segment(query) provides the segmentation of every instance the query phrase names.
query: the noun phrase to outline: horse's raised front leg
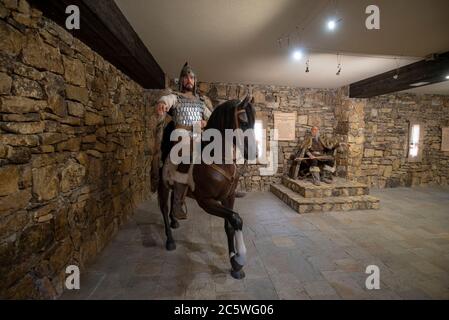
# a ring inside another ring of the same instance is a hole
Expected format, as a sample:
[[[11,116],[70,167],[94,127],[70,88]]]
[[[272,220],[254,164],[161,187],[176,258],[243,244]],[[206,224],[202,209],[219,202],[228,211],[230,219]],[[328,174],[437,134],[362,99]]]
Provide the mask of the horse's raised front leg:
[[[229,254],[230,258],[235,254],[235,250],[234,239],[235,231],[233,227],[232,227],[227,219],[224,219],[225,223],[224,224],[225,230],[227,237]],[[224,201],[223,200],[223,205],[227,208],[231,210],[233,210],[234,203],[234,199],[233,198],[229,198]],[[232,260],[231,263],[232,265]]]
[[[225,229],[227,236],[231,265],[232,266],[231,275],[237,279],[243,279],[245,275],[243,268],[246,261],[246,248],[243,239],[242,229],[243,223],[241,217],[235,212],[232,209],[234,201],[234,196],[230,197],[224,201],[224,205],[218,201],[213,199],[197,199],[199,205],[208,213],[225,219]]]
[[[162,182],[159,183],[158,192],[158,200],[160,209],[163,216],[164,222],[165,233],[167,238],[166,243],[166,249],[170,251],[176,249],[176,245],[172,235],[172,232],[169,223],[169,211],[168,202],[170,191]]]
[[[245,277],[245,274],[243,270],[243,267],[246,261],[246,248],[243,239],[243,235],[242,230],[235,230],[225,218],[225,231],[227,235],[228,244],[230,261],[232,267],[231,274],[235,279],[241,279]],[[233,210],[234,206],[235,199],[235,195],[233,194],[223,201],[223,205],[227,208]]]

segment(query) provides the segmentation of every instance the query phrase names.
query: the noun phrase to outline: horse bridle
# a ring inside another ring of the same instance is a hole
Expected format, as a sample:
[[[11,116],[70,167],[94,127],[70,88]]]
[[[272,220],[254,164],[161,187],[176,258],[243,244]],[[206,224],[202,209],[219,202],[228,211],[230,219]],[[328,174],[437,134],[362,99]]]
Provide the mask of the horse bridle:
[[[246,109],[244,108],[240,110],[236,109],[235,114],[235,128],[237,129],[241,128],[240,127],[239,115],[243,113],[246,113]]]
[[[234,162],[234,169],[232,174],[230,176],[223,168],[213,163],[209,166],[226,178],[231,184],[231,185],[235,182],[237,170],[237,166]],[[246,113],[246,109],[244,108],[240,110],[236,109],[234,114],[235,128],[238,129],[240,128],[239,114]]]

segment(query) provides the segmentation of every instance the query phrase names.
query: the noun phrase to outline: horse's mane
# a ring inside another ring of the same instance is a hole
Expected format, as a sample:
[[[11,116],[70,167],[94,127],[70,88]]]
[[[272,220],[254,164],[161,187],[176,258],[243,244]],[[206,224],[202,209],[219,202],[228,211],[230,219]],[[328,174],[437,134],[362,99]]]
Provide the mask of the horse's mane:
[[[235,110],[241,101],[237,100],[229,100],[217,106],[213,111],[206,125],[205,129],[216,129],[223,133],[225,132],[225,129],[234,129],[235,123]]]
[[[217,106],[213,111],[204,130],[212,128],[220,131],[224,138],[225,130],[228,129],[234,129],[235,123],[235,108],[239,105],[240,101],[238,100],[229,100]],[[162,152],[161,157],[162,161],[165,161],[169,154],[172,146],[172,142],[170,140],[170,136],[173,130],[175,130],[175,126],[173,120],[164,128],[163,135],[161,146],[161,150]],[[210,142],[202,142],[203,146],[208,144]]]

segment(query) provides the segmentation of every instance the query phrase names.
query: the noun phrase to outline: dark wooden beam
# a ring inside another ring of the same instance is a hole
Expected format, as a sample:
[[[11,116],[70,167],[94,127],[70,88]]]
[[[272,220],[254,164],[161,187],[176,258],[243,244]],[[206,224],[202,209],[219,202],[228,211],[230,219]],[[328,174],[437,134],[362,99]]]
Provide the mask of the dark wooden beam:
[[[165,88],[165,74],[161,68],[127,20],[113,0],[31,0],[31,5],[42,11],[45,16],[54,21],[64,28],[66,19],[69,16],[65,12],[67,6],[72,5],[77,5],[80,10],[80,30],[66,30],[69,32],[87,45],[124,73],[143,87],[147,89],[160,89]]]
[[[426,59],[402,67],[398,69],[398,78],[394,79],[397,69],[393,70],[353,83],[349,87],[349,96],[352,98],[368,98],[384,94],[410,89],[417,88],[409,85],[416,83],[423,82],[429,82],[428,85],[448,80],[445,78],[449,73],[449,52],[446,53],[435,55],[433,59]]]

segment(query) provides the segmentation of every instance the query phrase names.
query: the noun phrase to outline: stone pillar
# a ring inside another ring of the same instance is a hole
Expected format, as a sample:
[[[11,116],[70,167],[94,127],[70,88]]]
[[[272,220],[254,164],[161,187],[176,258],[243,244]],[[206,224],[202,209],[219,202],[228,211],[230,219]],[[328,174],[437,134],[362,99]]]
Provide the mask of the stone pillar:
[[[348,151],[347,158],[348,162],[347,171],[347,179],[362,182],[363,179],[361,171],[361,167],[363,155],[365,123],[364,118],[364,109],[366,104],[366,100],[358,99],[344,99],[343,108],[347,110],[349,114],[347,142],[348,142]]]
[[[337,122],[335,133],[340,139],[348,144],[348,146],[340,155],[337,160],[337,174],[350,180],[363,182],[361,167],[363,155],[365,122],[364,119],[364,111],[366,104],[366,99],[352,99],[348,97],[348,88],[345,87],[340,89],[337,95],[335,113]]]

